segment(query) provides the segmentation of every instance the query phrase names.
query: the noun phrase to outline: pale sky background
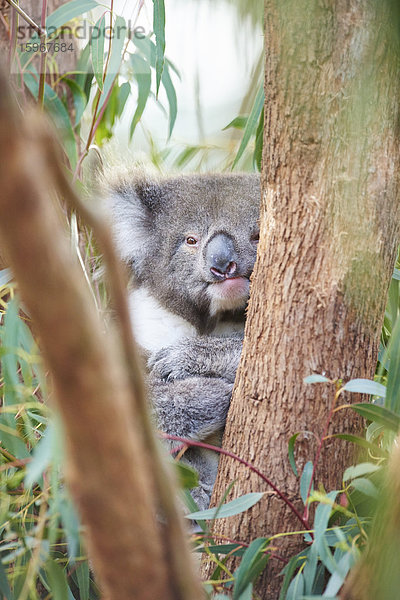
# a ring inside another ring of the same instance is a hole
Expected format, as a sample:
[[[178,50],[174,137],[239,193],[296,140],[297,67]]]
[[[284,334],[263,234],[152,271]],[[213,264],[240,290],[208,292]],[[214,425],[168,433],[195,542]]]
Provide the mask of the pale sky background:
[[[239,114],[240,106],[249,84],[251,71],[261,51],[263,43],[261,26],[256,29],[248,22],[241,21],[232,5],[222,0],[166,0],[166,56],[175,64],[181,75],[181,82],[175,75],[173,79],[178,98],[178,116],[172,136],[173,144],[195,144],[201,141],[196,108],[196,78],[198,78],[203,128],[206,143],[219,143],[232,134],[220,130]],[[150,131],[159,148],[166,146],[168,121],[154,101],[149,99],[142,120],[143,126]],[[124,117],[117,127],[118,144],[127,145],[129,127],[135,108],[135,96],[125,110]],[[152,0],[146,0],[137,22],[148,32],[152,30]],[[115,11],[130,20],[136,13],[136,4],[130,0],[116,0]],[[146,150],[147,146],[140,123],[130,147],[134,150]],[[160,94],[160,100],[167,106],[163,89]]]

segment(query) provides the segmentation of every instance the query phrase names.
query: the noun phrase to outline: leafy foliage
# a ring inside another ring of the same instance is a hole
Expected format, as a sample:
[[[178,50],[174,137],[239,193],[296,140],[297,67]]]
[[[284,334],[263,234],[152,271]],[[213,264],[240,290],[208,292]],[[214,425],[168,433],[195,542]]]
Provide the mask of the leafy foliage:
[[[48,384],[38,348],[30,328],[30,319],[18,302],[11,272],[5,269],[0,272],[0,395],[0,594],[8,600],[40,598],[96,600],[100,596],[85,551],[80,522],[62,479],[63,448],[61,427],[48,406]],[[373,401],[337,406],[336,410],[355,410],[369,422],[365,439],[342,432],[336,436],[360,446],[363,461],[345,471],[341,489],[330,491],[315,488],[317,461],[312,456],[300,473],[295,461],[295,442],[303,432],[297,432],[288,442],[288,455],[293,471],[299,482],[299,493],[304,505],[304,522],[310,525],[294,532],[304,537],[305,549],[285,563],[280,600],[294,600],[302,598],[336,598],[347,573],[366,545],[372,516],[379,507],[379,489],[387,456],[400,425],[400,296],[399,292],[400,268],[398,263],[393,276],[384,323],[376,381],[354,380],[343,384],[318,374],[309,375],[304,382],[331,386],[334,405],[344,392],[372,395]],[[92,144],[102,147],[113,135],[116,123],[123,115],[132,92],[136,94],[136,106],[130,124],[129,134],[133,141],[149,100],[157,102],[160,87],[164,88],[167,100],[168,138],[172,135],[179,110],[174,83],[179,74],[165,53],[165,9],[163,0],[154,0],[154,34],[130,39],[124,19],[94,0],[70,0],[47,17],[46,26],[49,31],[55,29],[47,41],[57,42],[62,29],[68,22],[95,8],[101,10],[90,40],[81,52],[75,69],[58,77],[49,77],[41,91],[40,74],[34,61],[14,47],[21,85],[36,101],[41,102],[60,133],[66,166],[74,180],[79,180],[83,163]],[[195,552],[203,552],[216,567],[205,588],[215,598],[252,599],[254,582],[271,559],[286,561],[273,553],[274,537],[257,538],[249,544],[238,540],[214,540],[209,523],[216,518],[228,517],[252,507],[265,492],[264,488],[207,511],[199,512],[190,494],[185,494],[190,520],[196,520],[202,533],[193,535]],[[201,169],[210,153],[220,153],[224,168],[260,169],[263,137],[264,89],[259,86],[249,113],[237,117],[225,127],[242,132],[235,155],[207,144],[191,145],[175,151],[174,166]],[[106,305],[106,293],[98,274],[100,260],[89,232],[79,231],[76,216],[70,218],[71,240],[99,310]],[[177,470],[182,485],[186,490],[197,485],[196,474],[180,462]],[[161,169],[171,149],[159,150],[150,139],[152,160]],[[108,25],[125,32],[108,43],[104,32]],[[239,565],[231,572],[229,558],[240,557]],[[308,521],[311,502],[316,506],[313,522]],[[242,10],[248,10],[249,3],[238,2]],[[36,33],[31,40],[32,44],[41,41]],[[19,100],[23,106],[24,96],[17,89]],[[259,3],[251,3],[258,16]]]

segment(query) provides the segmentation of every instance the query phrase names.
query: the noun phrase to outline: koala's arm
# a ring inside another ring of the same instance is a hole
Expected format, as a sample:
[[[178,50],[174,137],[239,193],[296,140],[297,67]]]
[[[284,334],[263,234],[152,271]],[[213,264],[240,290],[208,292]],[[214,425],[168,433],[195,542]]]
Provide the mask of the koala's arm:
[[[239,333],[237,336],[225,337],[218,337],[208,336],[193,338],[184,338],[172,346],[168,346],[153,354],[148,361],[148,368],[152,377],[166,381],[183,380],[189,377],[216,378],[221,378],[233,385],[241,353],[243,338]]]
[[[163,432],[200,441],[219,431],[224,427],[232,393],[232,384],[223,379],[215,378],[187,377],[186,379],[166,382],[150,377],[148,382],[152,409],[158,429]]]

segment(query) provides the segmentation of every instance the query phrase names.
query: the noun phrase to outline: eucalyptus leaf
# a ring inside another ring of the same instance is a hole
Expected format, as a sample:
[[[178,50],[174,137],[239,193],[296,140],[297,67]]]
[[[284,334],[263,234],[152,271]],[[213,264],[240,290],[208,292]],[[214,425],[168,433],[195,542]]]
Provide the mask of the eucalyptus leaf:
[[[343,475],[343,481],[347,481],[373,473],[380,470],[382,466],[367,462],[363,462],[365,463],[360,463],[354,466],[348,467],[345,471]]]
[[[304,380],[303,380],[305,384],[322,383],[327,383],[331,381],[326,377],[322,375],[318,374],[314,374],[304,378]]]
[[[69,2],[65,3],[48,16],[46,20],[46,29],[57,29],[64,25],[72,19],[81,15],[86,12],[102,5],[94,0],[72,0]]]
[[[217,518],[225,518],[239,514],[247,510],[256,504],[264,495],[264,493],[255,493],[253,492],[239,497],[219,507],[213,508],[191,513],[184,516],[188,519],[201,520],[211,520]]]
[[[243,154],[249,142],[252,135],[256,133],[257,126],[260,116],[261,112],[263,108],[265,99],[263,86],[260,86],[258,91],[251,111],[247,121],[242,140],[232,166],[232,171],[239,161]]]
[[[368,420],[377,422],[378,423],[397,433],[400,427],[400,416],[385,408],[374,404],[364,403],[357,403],[350,405],[350,408]]]
[[[153,0],[153,25],[156,41],[156,61],[155,65],[156,71],[156,95],[158,95],[159,88],[164,67],[165,56],[165,11],[164,0]]]
[[[130,140],[142,115],[148,99],[151,87],[151,69],[149,63],[143,58],[139,54],[135,53],[130,56],[130,61],[134,77],[136,80],[138,88],[138,96],[136,109],[130,127]]]
[[[386,387],[379,383],[371,380],[365,379],[354,379],[349,381],[343,386],[343,390],[351,392],[374,395],[379,396],[385,398],[386,394]]]
[[[310,489],[310,485],[313,472],[313,464],[310,460],[305,464],[300,481],[300,493],[302,500],[305,506],[307,500],[308,490]],[[312,486],[311,489],[312,492]]]
[[[54,600],[69,600],[68,586],[65,571],[58,563],[51,559],[48,559],[45,568],[49,581],[50,587]]]
[[[103,91],[104,58],[105,33],[106,23],[106,17],[105,12],[96,23],[93,29],[90,40],[91,56],[91,60],[93,68],[93,72],[100,91]]]
[[[268,561],[268,555],[264,552],[268,544],[268,540],[265,538],[258,538],[252,542],[245,552],[238,568],[235,574],[235,581],[233,595],[233,600],[238,600],[243,597],[244,592],[246,591],[250,584],[254,583],[260,574],[264,569]]]

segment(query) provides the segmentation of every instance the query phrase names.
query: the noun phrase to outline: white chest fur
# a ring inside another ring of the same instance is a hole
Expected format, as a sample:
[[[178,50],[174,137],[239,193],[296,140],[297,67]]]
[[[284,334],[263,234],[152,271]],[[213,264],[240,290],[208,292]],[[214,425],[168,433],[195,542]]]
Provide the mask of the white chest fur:
[[[132,291],[129,298],[130,310],[135,338],[140,346],[152,353],[157,351],[165,347],[176,343],[183,338],[197,337],[198,334],[194,326],[181,317],[165,309],[150,293],[143,287]],[[243,324],[236,323],[225,322],[217,325],[211,335],[225,335],[237,331],[243,331]]]

